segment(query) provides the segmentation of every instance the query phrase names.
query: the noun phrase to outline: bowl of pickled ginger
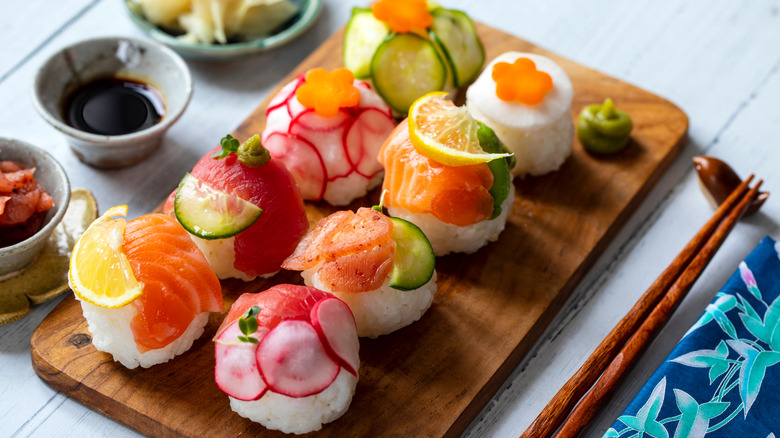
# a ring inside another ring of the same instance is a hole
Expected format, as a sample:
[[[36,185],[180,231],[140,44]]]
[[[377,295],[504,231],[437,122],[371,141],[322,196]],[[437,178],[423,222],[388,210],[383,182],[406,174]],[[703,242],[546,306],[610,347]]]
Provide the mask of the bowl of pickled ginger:
[[[183,56],[194,59],[216,60],[242,57],[277,47],[297,37],[313,24],[320,12],[323,0],[123,0],[131,19],[154,39],[168,46]]]

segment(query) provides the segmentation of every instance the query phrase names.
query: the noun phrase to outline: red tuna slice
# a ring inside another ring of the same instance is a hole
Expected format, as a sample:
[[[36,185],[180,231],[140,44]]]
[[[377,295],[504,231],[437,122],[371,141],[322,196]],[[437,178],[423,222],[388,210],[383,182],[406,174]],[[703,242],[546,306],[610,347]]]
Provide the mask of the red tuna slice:
[[[256,167],[248,167],[239,162],[235,154],[231,154],[223,159],[212,158],[213,152],[221,151],[221,147],[216,147],[205,154],[192,170],[191,174],[215,189],[237,196],[254,204],[263,209],[263,213],[255,223],[234,237],[235,262],[234,267],[251,277],[276,272],[285,258],[293,252],[298,242],[308,230],[308,224],[299,188],[292,175],[281,160],[272,159],[264,165]]]
[[[328,119],[319,116],[312,110],[308,110],[292,120],[288,129],[289,133],[306,140],[315,146],[322,159],[326,169],[328,182],[349,175],[353,170],[347,156],[346,146],[344,142],[346,129],[354,119],[344,111],[340,111],[338,115]],[[334,127],[330,129],[331,125],[323,126],[322,120],[331,120]]]
[[[53,199],[39,187],[36,181],[32,180],[5,196],[11,197],[5,203],[3,214],[0,217],[0,225],[17,225],[24,222],[37,212],[47,211],[53,204]]]
[[[350,162],[361,175],[371,178],[383,169],[377,158],[383,143],[393,130],[395,126],[393,119],[386,113],[374,108],[369,108],[362,111],[350,127],[345,137],[346,147]]]
[[[319,302],[312,308],[311,315],[312,324],[320,336],[322,342],[328,352],[339,364],[356,377],[359,364],[359,344],[354,317],[349,307],[342,301],[334,297],[325,299]]]
[[[316,147],[307,140],[291,135],[280,133],[273,133],[266,138],[264,145],[274,159],[282,160],[298,182],[302,197],[308,200],[320,200],[325,192],[327,172],[324,162]]]
[[[243,335],[235,321],[224,331],[218,337],[215,344],[215,380],[220,389],[228,395],[237,399],[246,401],[259,399],[266,392],[267,386],[259,372],[256,357],[257,344],[238,341],[238,337]],[[268,331],[266,327],[258,327],[258,331],[250,335],[256,339],[261,340]]]
[[[259,370],[270,390],[291,397],[304,397],[316,394],[327,388],[337,377],[341,368],[328,354],[317,332],[309,322],[300,320],[288,320],[281,323],[263,337],[258,346],[256,354]]]
[[[328,293],[312,287],[296,285],[282,284],[270,288],[263,292],[242,294],[232,305],[226,317],[217,332],[218,334],[244,314],[248,309],[254,306],[260,306],[260,312],[257,316],[258,326],[273,329],[282,321],[290,319],[309,320],[311,310],[317,302],[332,296]]]

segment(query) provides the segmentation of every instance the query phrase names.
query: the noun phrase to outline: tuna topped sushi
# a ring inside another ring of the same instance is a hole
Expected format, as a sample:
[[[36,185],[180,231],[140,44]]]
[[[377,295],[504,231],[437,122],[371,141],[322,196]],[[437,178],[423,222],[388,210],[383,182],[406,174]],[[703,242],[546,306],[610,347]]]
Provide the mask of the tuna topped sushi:
[[[125,222],[128,207],[122,206],[110,209],[87,229],[74,247],[70,262],[69,284],[82,306],[94,346],[99,350],[112,354],[115,360],[128,368],[147,367],[167,361],[190,348],[194,340],[201,335],[208,320],[208,312],[222,312],[222,293],[218,279],[210,269],[206,259],[183,228],[171,217],[159,214],[150,214]]]
[[[266,127],[262,134],[262,141],[274,158],[285,163],[299,184],[304,200],[324,200],[333,205],[346,205],[380,184],[382,179],[382,167],[376,162],[376,156],[384,140],[395,126],[390,109],[365,81],[354,80],[350,70],[340,68],[330,73],[319,67],[301,75],[281,89],[269,104],[266,114]]]
[[[490,241],[495,241],[504,227],[514,199],[514,189],[509,172],[511,156],[502,152],[502,146],[491,129],[474,121],[462,107],[457,107],[438,93],[431,93],[418,100],[412,107],[409,118],[400,124],[385,142],[378,158],[385,168],[385,176],[383,188],[386,192],[385,204],[390,215],[406,219],[421,228],[429,240],[437,257],[454,252],[475,252]]]
[[[215,348],[215,378],[218,385],[230,398],[231,408],[240,415],[272,429],[299,434],[319,430],[323,424],[339,418],[348,408],[356,388],[359,365],[359,345],[354,319],[349,309],[343,302],[329,294],[311,287],[282,284],[257,294],[244,294],[234,303],[217,333]]]
[[[419,319],[431,305],[436,291],[435,260],[430,244],[418,227],[402,219],[388,217],[375,209],[361,208],[356,213],[351,211],[339,211],[321,220],[313,230],[303,239],[294,252],[283,264],[284,269],[301,270],[306,284],[330,292],[348,304],[356,320],[358,335],[362,337],[375,337],[395,331]]]
[[[228,134],[218,147],[208,152],[182,180],[178,189],[171,194],[164,208],[165,214],[174,214],[177,219],[191,234],[192,238],[204,254],[219,278],[233,277],[248,281],[260,276],[270,276],[280,270],[281,263],[294,249],[308,229],[308,225],[300,192],[292,176],[281,161],[270,157],[257,135],[241,144]]]
[[[512,171],[515,176],[541,175],[558,169],[572,151],[574,132],[571,110],[573,90],[571,82],[563,69],[550,59],[540,55],[508,51],[492,61],[467,91],[467,107],[473,117],[493,129],[498,137],[515,156],[518,163]]]

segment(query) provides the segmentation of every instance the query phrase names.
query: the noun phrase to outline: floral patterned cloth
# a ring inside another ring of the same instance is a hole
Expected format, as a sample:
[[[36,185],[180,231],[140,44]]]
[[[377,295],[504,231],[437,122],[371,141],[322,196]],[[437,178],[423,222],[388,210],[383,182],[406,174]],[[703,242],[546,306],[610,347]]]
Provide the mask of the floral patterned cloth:
[[[780,245],[767,236],[745,260],[701,316],[604,436],[626,438],[685,438],[704,437],[773,438],[780,434]]]

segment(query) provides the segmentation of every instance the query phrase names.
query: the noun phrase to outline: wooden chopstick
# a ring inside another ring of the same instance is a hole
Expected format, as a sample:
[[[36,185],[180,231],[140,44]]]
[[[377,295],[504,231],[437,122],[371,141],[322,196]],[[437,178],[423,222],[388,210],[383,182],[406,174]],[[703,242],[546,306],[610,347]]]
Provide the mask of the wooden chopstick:
[[[718,227],[715,232],[674,283],[636,332],[631,337],[613,360],[593,387],[579,403],[558,432],[556,438],[575,437],[595,415],[631,366],[641,354],[664,325],[669,317],[691,288],[735,225],[757,195],[762,182],[760,179],[756,184]]]
[[[721,205],[707,222],[675,258],[669,266],[651,285],[627,314],[621,319],[578,370],[566,383],[546,406],[520,438],[550,437],[560,426],[577,403],[593,385],[627,341],[637,330],[653,309],[723,221],[740,201],[753,178],[752,174],[747,177]]]

